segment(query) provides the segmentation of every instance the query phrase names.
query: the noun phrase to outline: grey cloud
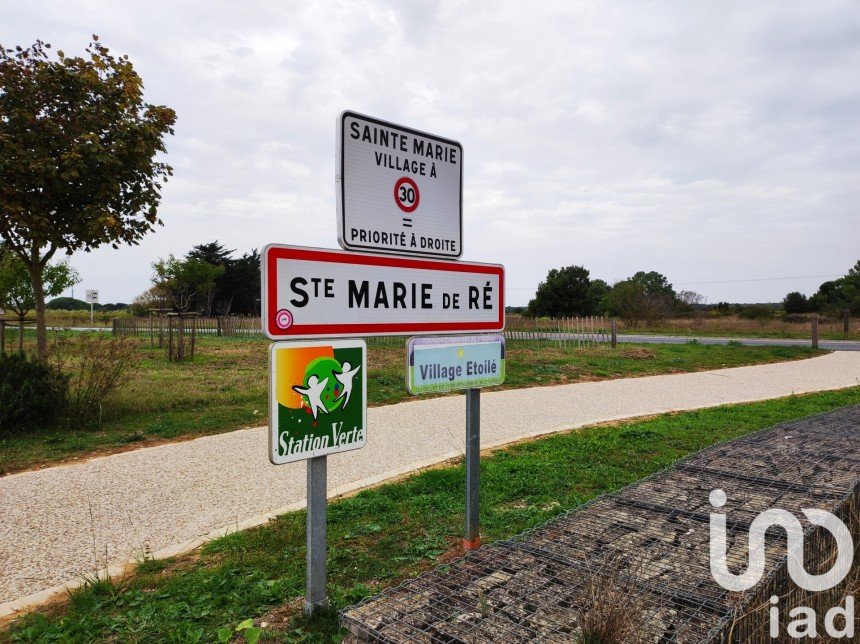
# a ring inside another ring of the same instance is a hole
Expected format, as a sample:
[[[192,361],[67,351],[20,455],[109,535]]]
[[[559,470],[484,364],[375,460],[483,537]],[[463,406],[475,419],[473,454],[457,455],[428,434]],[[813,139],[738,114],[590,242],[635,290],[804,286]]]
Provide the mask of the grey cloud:
[[[785,2],[647,3],[470,1],[269,3],[191,2],[108,3],[79,1],[23,6],[6,19],[3,44],[25,44],[40,36],[68,52],[79,51],[94,31],[115,51],[129,53],[145,81],[148,100],[176,107],[180,118],[167,155],[177,174],[165,190],[162,215],[166,225],[137,248],[74,257],[89,287],[100,288],[106,299],[129,300],[148,285],[150,260],[216,238],[241,251],[271,242],[336,246],[334,186],[335,118],[344,109],[354,109],[460,140],[465,147],[465,259],[504,262],[508,268],[509,303],[524,304],[550,267],[580,262],[608,281],[653,268],[715,300],[776,300],[789,290],[815,290],[817,280],[708,283],[723,280],[845,272],[857,260],[860,84],[860,7],[851,1]]]

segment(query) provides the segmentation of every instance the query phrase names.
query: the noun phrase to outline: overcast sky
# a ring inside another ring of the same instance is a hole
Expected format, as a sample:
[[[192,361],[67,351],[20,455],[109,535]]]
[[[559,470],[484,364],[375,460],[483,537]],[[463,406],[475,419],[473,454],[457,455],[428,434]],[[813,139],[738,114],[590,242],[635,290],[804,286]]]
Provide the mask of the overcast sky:
[[[129,301],[150,285],[151,262],[170,253],[182,255],[195,244],[217,240],[239,253],[273,242],[336,248],[335,145],[337,115],[347,108],[460,141],[464,149],[464,260],[498,262],[507,266],[508,304],[525,305],[549,268],[579,263],[610,283],[643,269],[663,272],[676,288],[702,292],[709,301],[778,301],[791,289],[811,294],[823,280],[844,274],[860,257],[860,5],[857,1],[771,2],[529,2],[485,1],[346,2],[82,1],[32,2],[4,6],[0,44],[25,46],[40,38],[69,54],[82,52],[93,32],[115,53],[127,53],[145,82],[147,102],[168,105],[178,111],[177,133],[166,142],[175,177],[165,187],[160,214],[165,224],[135,248],[105,249],[71,258],[84,279],[74,292],[99,288],[102,302]]]

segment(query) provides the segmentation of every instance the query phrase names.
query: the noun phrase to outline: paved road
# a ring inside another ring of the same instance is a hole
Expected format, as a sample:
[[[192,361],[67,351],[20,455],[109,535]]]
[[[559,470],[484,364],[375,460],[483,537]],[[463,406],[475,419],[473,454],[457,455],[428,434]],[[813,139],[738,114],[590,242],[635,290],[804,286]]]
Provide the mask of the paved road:
[[[22,605],[12,601],[75,580],[105,564],[116,567],[148,552],[160,556],[182,551],[229,530],[256,525],[281,512],[304,506],[305,464],[295,463],[276,467],[268,464],[266,428],[254,428],[102,457],[75,464],[0,477],[0,603],[0,617]],[[809,360],[691,373],[491,392],[482,395],[482,447],[490,447],[529,437],[605,421],[657,413],[779,397],[797,393],[846,387],[860,384],[860,352],[837,352]],[[465,407],[463,395],[416,401],[372,409],[368,412],[369,437],[366,448],[329,457],[329,494],[333,495],[365,486],[463,454]]]
[[[693,339],[705,345],[725,345],[731,342],[739,342],[744,345],[755,346],[811,346],[811,339],[758,338],[712,337],[699,336],[695,337],[636,334],[619,334],[617,337],[619,342],[632,343],[673,344],[684,344]],[[837,351],[860,351],[860,341],[844,340],[819,340],[819,348]]]
[[[676,336],[641,334],[617,334],[617,342],[626,343],[653,344],[685,344],[693,340],[705,345],[726,345],[731,342],[737,342],[743,345],[754,346],[798,346],[811,347],[811,339],[760,338],[719,337],[699,336]],[[594,336],[574,333],[543,333],[530,331],[520,334],[527,339],[544,339],[558,341],[562,340],[571,341],[581,340],[586,341],[593,341]],[[819,348],[836,351],[860,351],[860,341],[852,340],[819,340]],[[602,342],[607,342],[608,335],[602,334]]]

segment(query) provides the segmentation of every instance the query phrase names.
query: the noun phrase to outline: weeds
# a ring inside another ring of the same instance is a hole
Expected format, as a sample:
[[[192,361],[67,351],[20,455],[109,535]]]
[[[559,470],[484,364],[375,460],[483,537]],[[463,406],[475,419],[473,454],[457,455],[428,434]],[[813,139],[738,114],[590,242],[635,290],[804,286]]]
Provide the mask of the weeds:
[[[649,360],[653,359],[657,356],[654,351],[646,347],[640,346],[623,346],[615,350],[622,358],[626,358],[634,360]]]
[[[576,603],[583,607],[579,619],[580,631],[578,644],[626,644],[633,640],[638,631],[644,610],[644,605],[641,594],[635,583],[638,570],[629,570],[622,571],[620,558],[612,562],[604,569],[592,575],[584,585],[581,596]]]
[[[116,600],[122,593],[124,589],[122,583],[106,574],[101,576],[98,572],[82,575],[82,583],[76,588],[67,590],[70,604],[77,610],[84,611],[89,611]]]
[[[232,642],[235,634],[241,634],[244,640],[248,644],[256,644],[259,640],[262,633],[262,629],[258,627],[254,626],[254,621],[251,617],[239,623],[235,628],[223,627],[216,630],[217,642]]]
[[[129,370],[137,361],[138,341],[123,337],[106,337],[83,333],[73,339],[67,335],[57,335],[51,346],[51,360],[59,370],[69,375],[67,412],[69,423],[100,424],[103,410],[102,404],[106,397],[121,386],[129,378]]]

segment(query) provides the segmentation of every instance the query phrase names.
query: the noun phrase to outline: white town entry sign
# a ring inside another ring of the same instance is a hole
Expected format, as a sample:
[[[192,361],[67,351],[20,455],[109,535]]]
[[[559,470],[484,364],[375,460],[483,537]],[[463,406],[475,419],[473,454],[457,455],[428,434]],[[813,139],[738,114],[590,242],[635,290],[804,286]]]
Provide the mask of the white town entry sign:
[[[454,259],[462,256],[462,146],[458,142],[347,111],[338,118],[337,183],[338,239],[343,249]]]
[[[296,338],[494,332],[504,329],[504,267],[499,265],[387,256],[270,244],[264,248],[261,259],[262,269],[263,331],[273,340]]]

